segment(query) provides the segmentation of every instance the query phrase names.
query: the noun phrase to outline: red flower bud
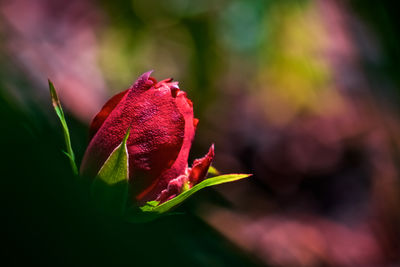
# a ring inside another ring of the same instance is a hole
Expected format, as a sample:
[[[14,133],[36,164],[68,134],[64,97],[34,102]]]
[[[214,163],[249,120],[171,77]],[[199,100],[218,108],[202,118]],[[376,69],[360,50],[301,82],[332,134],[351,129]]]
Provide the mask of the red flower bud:
[[[163,202],[174,197],[186,189],[191,187],[204,179],[208,169],[214,157],[214,149],[212,145],[206,157],[194,161],[192,168],[188,168],[187,162],[196,127],[198,120],[193,117],[193,111],[192,102],[186,97],[186,93],[179,89],[178,83],[168,79],[158,82],[151,76],[151,71],[144,74],[128,89],[112,97],[95,117],[92,122],[90,129],[90,136],[91,140],[84,156],[80,170],[82,175],[94,177],[115,148],[121,143],[128,129],[131,129],[127,144],[129,159],[129,182],[134,200],[141,203],[152,200]]]

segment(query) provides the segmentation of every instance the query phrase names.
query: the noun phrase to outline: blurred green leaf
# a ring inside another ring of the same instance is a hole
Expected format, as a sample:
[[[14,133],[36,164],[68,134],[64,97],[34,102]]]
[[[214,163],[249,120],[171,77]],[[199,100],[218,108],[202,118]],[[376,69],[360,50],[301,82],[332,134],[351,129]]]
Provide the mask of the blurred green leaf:
[[[125,211],[129,191],[128,180],[129,176],[128,171],[128,152],[126,143],[130,132],[129,128],[121,144],[114,150],[101,168],[91,186],[91,193],[96,205],[102,210],[114,215],[122,215]]]
[[[56,113],[59,118],[63,128],[64,137],[67,151],[63,151],[67,156],[69,158],[72,170],[75,175],[78,175],[78,169],[75,162],[75,158],[71,143],[69,131],[65,118],[63,110],[53,83],[49,80],[48,79],[49,88],[53,107],[54,107]]]

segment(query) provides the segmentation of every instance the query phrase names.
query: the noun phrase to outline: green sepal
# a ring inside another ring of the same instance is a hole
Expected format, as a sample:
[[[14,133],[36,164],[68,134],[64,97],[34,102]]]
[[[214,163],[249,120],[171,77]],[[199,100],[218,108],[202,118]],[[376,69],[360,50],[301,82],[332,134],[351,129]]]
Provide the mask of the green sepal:
[[[126,209],[129,192],[129,185],[128,181],[129,177],[127,142],[129,136],[130,130],[129,128],[123,140],[119,146],[115,148],[103,165],[91,185],[90,192],[95,204],[102,210],[111,215],[123,215]]]
[[[67,151],[63,151],[67,156],[69,159],[72,170],[75,175],[78,175],[78,170],[77,166],[75,162],[75,156],[72,148],[69,131],[65,118],[63,110],[53,83],[49,80],[48,79],[48,83],[52,102],[52,104],[57,115],[62,125],[65,142]]]
[[[135,209],[133,208],[129,210],[126,215],[128,221],[135,222],[141,222],[150,221],[159,217],[172,209],[192,195],[203,188],[216,185],[235,181],[249,177],[252,174],[226,174],[206,179],[198,184],[187,190],[183,192],[177,196],[161,204],[157,201],[149,201],[143,206],[139,208]]]

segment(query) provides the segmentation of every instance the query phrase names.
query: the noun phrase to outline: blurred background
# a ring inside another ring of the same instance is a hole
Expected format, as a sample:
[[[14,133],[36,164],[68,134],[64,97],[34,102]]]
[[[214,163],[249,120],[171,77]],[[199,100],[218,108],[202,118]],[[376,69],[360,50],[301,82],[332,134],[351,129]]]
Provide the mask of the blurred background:
[[[400,31],[397,6],[388,0],[213,0],[113,0],[0,0],[0,116],[2,239],[4,244],[2,265],[15,266],[25,263],[41,266],[297,266],[389,267],[400,266],[400,196],[399,191],[400,101]],[[46,79],[51,78],[58,90],[70,128],[73,145],[79,164],[88,141],[88,124],[110,96],[130,86],[141,73],[154,69],[153,76],[160,80],[172,76],[194,101],[195,115],[200,121],[191,153],[191,160],[204,155],[212,141],[216,146],[215,167],[224,173],[254,173],[251,179],[204,190],[177,209],[178,214],[145,224],[130,224],[100,215],[92,209],[86,195],[72,175],[65,155],[62,131],[51,105]]]

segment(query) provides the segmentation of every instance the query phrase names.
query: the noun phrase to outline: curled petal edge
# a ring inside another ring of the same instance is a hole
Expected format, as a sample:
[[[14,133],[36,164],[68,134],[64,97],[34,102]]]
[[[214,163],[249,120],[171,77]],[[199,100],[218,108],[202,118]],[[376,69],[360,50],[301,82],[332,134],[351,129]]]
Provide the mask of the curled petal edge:
[[[204,180],[208,172],[209,166],[210,168],[211,163],[215,156],[214,149],[214,144],[212,144],[207,154],[202,158],[194,160],[192,168],[186,168],[186,174],[178,176],[177,178],[170,180],[166,189],[163,190],[155,200],[161,203],[170,200],[178,195],[184,191],[187,191],[195,185]]]

